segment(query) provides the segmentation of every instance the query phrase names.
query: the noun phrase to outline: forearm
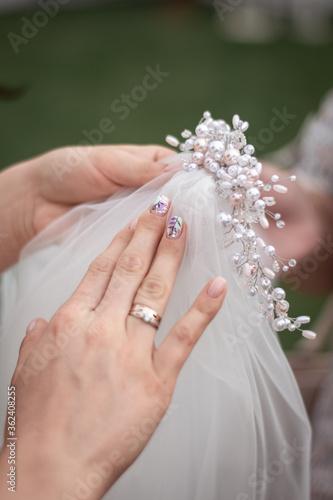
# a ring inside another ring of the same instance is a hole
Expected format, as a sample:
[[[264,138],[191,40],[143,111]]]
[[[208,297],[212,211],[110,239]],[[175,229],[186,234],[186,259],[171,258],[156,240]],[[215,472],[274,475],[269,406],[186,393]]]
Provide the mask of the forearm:
[[[14,166],[7,169],[0,173],[0,273],[17,261],[20,252],[24,245],[34,236],[32,215],[37,183],[35,177],[34,159]]]

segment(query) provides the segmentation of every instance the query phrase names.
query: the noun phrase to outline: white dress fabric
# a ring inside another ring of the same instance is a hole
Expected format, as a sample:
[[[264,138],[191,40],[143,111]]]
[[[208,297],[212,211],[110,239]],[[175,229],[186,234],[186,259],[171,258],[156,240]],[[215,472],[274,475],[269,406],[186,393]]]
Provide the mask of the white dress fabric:
[[[213,178],[205,169],[193,172],[166,173],[140,189],[127,189],[103,202],[79,206],[52,224],[25,247],[17,266],[5,274],[3,281],[3,324],[0,338],[1,408],[1,425],[4,425],[7,387],[16,363],[19,347],[29,321],[35,317],[44,317],[47,321],[73,292],[93,259],[106,248],[117,232],[146,209],[160,193],[172,200],[171,215],[181,216],[189,226],[184,258],[165,314],[156,335],[156,345],[160,343],[176,320],[183,316],[199,292],[209,279],[221,274],[228,282],[228,293],[223,307],[204,333],[181,372],[169,410],[142,454],[103,498],[111,500],[308,500],[311,431],[305,409],[293,375],[275,334],[265,321],[258,319],[257,298],[247,298],[231,265],[231,256],[237,244],[225,249],[222,228],[216,221],[217,212],[228,209],[228,203],[216,194]]]

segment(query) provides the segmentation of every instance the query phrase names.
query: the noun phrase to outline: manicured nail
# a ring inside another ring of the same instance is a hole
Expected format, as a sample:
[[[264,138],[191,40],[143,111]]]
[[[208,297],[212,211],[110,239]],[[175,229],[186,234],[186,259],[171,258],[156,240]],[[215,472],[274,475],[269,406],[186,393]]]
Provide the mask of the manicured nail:
[[[226,281],[221,277],[216,277],[211,283],[207,290],[207,295],[212,298],[217,298],[221,295],[224,290],[226,286]]]
[[[136,227],[138,222],[138,218],[135,219],[131,222],[130,227],[131,230],[135,230]]]
[[[164,170],[166,172],[172,171],[175,170],[182,169],[183,164],[181,163],[183,162],[176,162],[171,164],[170,164],[165,167]]]
[[[30,333],[35,327],[37,322],[37,320],[35,319],[31,321],[28,326],[26,330],[26,334]]]
[[[171,217],[168,223],[166,230],[166,237],[169,239],[178,239],[180,236],[182,232],[182,227],[183,223],[182,218],[177,216],[172,216],[174,217]]]
[[[155,215],[161,217],[163,217],[168,211],[170,205],[170,201],[166,196],[160,195],[159,195],[151,207],[150,212]]]

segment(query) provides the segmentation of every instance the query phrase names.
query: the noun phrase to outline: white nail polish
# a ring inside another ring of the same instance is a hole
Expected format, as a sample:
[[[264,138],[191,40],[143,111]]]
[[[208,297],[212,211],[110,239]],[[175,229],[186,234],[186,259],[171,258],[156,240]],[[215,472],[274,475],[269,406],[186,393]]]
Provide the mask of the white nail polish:
[[[136,227],[138,222],[138,218],[135,219],[131,222],[130,227],[131,230],[135,230]]]
[[[37,322],[37,320],[35,319],[31,321],[28,326],[26,330],[26,334],[30,333],[35,327]]]

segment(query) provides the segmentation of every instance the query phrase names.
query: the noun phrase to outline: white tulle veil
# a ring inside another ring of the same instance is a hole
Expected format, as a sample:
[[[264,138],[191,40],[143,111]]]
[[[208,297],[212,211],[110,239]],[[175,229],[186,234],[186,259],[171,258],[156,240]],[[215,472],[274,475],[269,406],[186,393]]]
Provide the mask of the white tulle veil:
[[[172,214],[181,216],[189,226],[184,258],[162,323],[156,334],[156,344],[160,343],[174,322],[184,314],[207,281],[218,275],[224,276],[228,284],[227,298],[221,310],[202,336],[181,372],[170,408],[145,450],[104,497],[109,500],[309,500],[310,427],[297,385],[275,334],[264,320],[258,319],[256,298],[247,298],[232,268],[230,257],[235,250],[224,246],[224,237],[215,215],[227,207],[227,201],[215,194],[213,177],[204,170],[193,172],[166,173],[140,189],[127,189],[103,202],[79,206],[52,224],[26,246],[17,265],[3,276],[3,322],[0,341],[1,399],[1,423],[4,424],[7,385],[14,370],[20,344],[29,321],[35,317],[50,318],[75,289],[91,261],[104,250],[118,231],[145,210],[160,193],[172,200]]]

